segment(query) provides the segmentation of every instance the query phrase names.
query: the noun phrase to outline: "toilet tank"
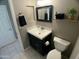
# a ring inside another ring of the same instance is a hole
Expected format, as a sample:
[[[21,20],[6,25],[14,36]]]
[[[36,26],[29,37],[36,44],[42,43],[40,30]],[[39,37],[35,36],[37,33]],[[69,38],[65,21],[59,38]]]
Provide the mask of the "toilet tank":
[[[54,37],[54,43],[55,49],[56,49],[61,52],[62,52],[67,49],[70,44],[70,42],[57,37]]]

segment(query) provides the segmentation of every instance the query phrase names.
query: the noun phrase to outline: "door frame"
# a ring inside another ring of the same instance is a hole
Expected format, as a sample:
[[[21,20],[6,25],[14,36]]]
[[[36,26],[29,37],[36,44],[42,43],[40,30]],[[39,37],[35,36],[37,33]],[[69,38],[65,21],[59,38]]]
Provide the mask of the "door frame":
[[[13,2],[12,0],[8,0],[9,6],[10,8],[13,21],[13,22],[17,36],[18,41],[19,40],[22,52],[23,51],[24,51],[23,45],[21,40],[21,36],[19,31],[16,18],[14,9]]]

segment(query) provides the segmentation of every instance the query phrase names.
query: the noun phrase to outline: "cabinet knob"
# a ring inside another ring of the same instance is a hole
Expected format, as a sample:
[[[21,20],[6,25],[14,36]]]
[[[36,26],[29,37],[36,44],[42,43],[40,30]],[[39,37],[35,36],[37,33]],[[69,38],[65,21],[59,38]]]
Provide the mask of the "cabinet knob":
[[[50,43],[51,42],[47,41],[45,43],[46,46],[50,45]]]

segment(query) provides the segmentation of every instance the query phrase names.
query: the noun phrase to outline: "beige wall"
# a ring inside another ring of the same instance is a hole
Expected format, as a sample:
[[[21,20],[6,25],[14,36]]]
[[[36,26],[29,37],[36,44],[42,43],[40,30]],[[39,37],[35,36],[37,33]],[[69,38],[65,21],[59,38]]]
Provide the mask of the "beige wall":
[[[79,38],[78,36],[78,40],[77,40],[74,48],[71,56],[70,59],[77,59],[78,58],[79,59]]]
[[[34,21],[34,17],[32,8],[28,7],[25,7],[28,5],[35,6],[36,2],[35,0],[13,0],[14,8],[15,8],[16,18],[17,18],[19,12],[22,12],[24,14],[28,25],[27,25],[23,27],[19,27],[22,39],[24,47],[27,48],[25,47],[29,46],[28,41],[26,34],[26,29],[27,27],[35,25],[36,21],[35,19]],[[52,28],[54,33],[56,33],[54,34],[60,37],[65,38],[67,40],[74,42],[76,39],[78,32],[78,24],[76,23],[67,22],[63,21],[53,21],[52,25],[51,23],[37,22],[38,25],[46,26]],[[64,12],[67,13],[67,10],[71,8],[72,7],[76,8],[78,10],[79,9],[78,4],[76,1],[77,0],[50,0],[52,1],[48,3],[51,4],[54,6],[54,15],[56,11],[60,12]],[[45,5],[47,5],[46,3]]]
[[[39,7],[39,6],[45,6],[45,5],[53,5],[54,8],[54,18],[55,18],[55,14],[57,11],[58,13],[66,13],[67,15],[69,9],[74,8],[79,12],[79,6],[78,7],[79,3],[77,2],[77,0],[39,0],[40,1],[40,3],[37,3],[37,7]],[[37,0],[38,1],[38,0]],[[49,2],[50,1],[50,2]]]
[[[71,42],[70,48],[68,48],[68,50],[63,53],[65,55],[70,56],[71,53],[74,46],[74,45],[77,39],[77,37],[79,33],[79,27],[78,26],[79,26],[79,22],[76,22],[75,23],[68,20],[53,20],[53,22],[52,23],[47,23],[47,22],[39,22],[38,20],[37,23],[38,25],[41,25],[41,26],[46,26],[52,29],[53,30],[53,32],[57,36],[69,41]],[[79,12],[79,6],[78,6],[79,5],[76,0],[50,0],[50,2],[46,2],[47,0],[46,1],[45,0],[43,0],[44,1],[43,4],[40,5],[40,4],[37,4],[37,7],[39,7],[39,6],[52,5],[54,6],[54,18],[55,18],[55,14],[57,10],[57,12],[60,12],[60,13],[66,13],[67,14],[68,11],[70,8],[75,8]],[[42,3],[42,2],[41,2]],[[45,3],[44,2],[45,2]],[[65,52],[66,52],[66,53]]]
[[[55,16],[56,11],[60,13],[66,13],[67,14],[69,9],[74,8],[79,12],[79,6],[78,8],[79,2],[78,4],[76,0],[53,0],[52,3],[54,6],[55,10],[54,14]]]
[[[59,20],[55,21],[54,19],[53,23],[52,27],[53,25],[53,31],[55,35],[64,39],[71,42],[71,44],[68,50],[66,51],[65,51],[64,55],[70,56],[71,53],[75,43],[77,39],[77,37],[79,33],[79,26],[78,28],[79,24],[79,23],[75,23],[68,21],[63,21]]]
[[[29,7],[27,7],[28,5],[33,6],[35,5],[35,0],[13,0],[14,9],[15,9],[16,18],[17,20],[18,21],[17,17],[18,19],[18,15],[21,11],[22,15],[23,13],[26,19],[27,25],[23,27],[18,26],[20,27],[19,28],[22,40],[24,48],[27,48],[29,45],[27,35],[26,33],[28,32],[26,31],[27,27],[29,27],[35,25],[35,23],[33,15],[33,9]],[[18,22],[17,22],[17,23],[18,23]]]
[[[79,24],[78,23],[74,23],[67,21],[66,21],[55,20],[51,23],[37,22],[37,24],[42,26],[46,26],[52,29],[53,29],[54,34],[59,37],[63,38],[73,43],[72,45],[74,45],[75,42],[77,38],[77,36],[79,32],[79,27],[78,29]],[[18,29],[20,29],[20,31],[21,35],[24,47],[26,48],[28,45],[28,40],[25,39],[27,39],[26,34],[26,29],[27,27],[35,25],[34,17],[33,16],[33,12],[32,8],[25,7],[28,5],[35,5],[35,0],[13,0],[14,8],[15,8],[16,18],[17,18],[19,12],[21,12],[25,15],[27,23],[28,23],[28,25]],[[79,5],[78,7],[79,3],[78,4],[76,0],[51,0],[49,3],[43,4],[45,5],[49,4],[48,5],[52,4],[54,7],[54,16],[57,10],[57,12],[62,12],[67,13],[68,9],[70,9],[72,7],[76,8],[79,12]],[[77,49],[73,49],[76,51],[74,52],[73,53],[71,57],[71,59],[73,58],[74,59],[73,57],[75,56],[75,52],[79,52],[75,50]]]
[[[18,16],[18,15],[21,11],[22,15],[23,13],[25,17],[28,24],[31,25],[32,24],[33,26],[34,20],[33,13],[33,9],[30,7],[26,7],[29,6],[35,6],[35,0],[13,0],[15,11],[16,16]]]
[[[66,51],[67,52],[63,54],[69,56],[70,56],[71,53],[75,43],[77,39],[77,37],[79,33],[79,22],[74,22],[76,23],[66,20],[53,20],[53,22],[51,23],[37,22],[37,24],[42,26],[46,26],[52,29],[54,34],[55,35],[66,40],[71,42],[70,48]]]

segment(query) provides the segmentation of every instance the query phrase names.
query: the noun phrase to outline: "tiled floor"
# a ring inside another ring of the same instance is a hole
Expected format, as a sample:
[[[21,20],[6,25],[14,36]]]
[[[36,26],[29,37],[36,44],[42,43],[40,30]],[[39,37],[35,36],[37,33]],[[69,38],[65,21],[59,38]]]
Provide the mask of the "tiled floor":
[[[31,47],[28,48],[24,50],[26,51],[19,53],[21,54],[16,54],[10,57],[7,57],[7,56],[4,58],[0,58],[1,59],[46,59],[46,56],[43,56],[41,55],[35,50]],[[65,57],[65,58],[62,59],[69,59]],[[11,54],[10,52],[9,54]],[[5,51],[4,50],[4,52],[5,52]]]
[[[33,49],[33,48],[30,47],[28,48],[23,52],[21,54],[17,55],[14,57],[12,58],[15,59],[46,59],[46,56],[43,56],[38,53],[38,52]]]
[[[12,59],[15,55],[20,54],[23,50],[21,48],[20,44],[18,40],[16,40],[16,41],[10,44],[5,46],[5,47],[0,48],[0,59]]]
[[[38,52],[31,47],[30,47],[26,49],[25,50],[25,51],[20,54],[15,56],[13,59],[46,59],[46,56],[43,56],[38,53]],[[62,59],[69,59],[67,57],[63,56],[64,58]]]

